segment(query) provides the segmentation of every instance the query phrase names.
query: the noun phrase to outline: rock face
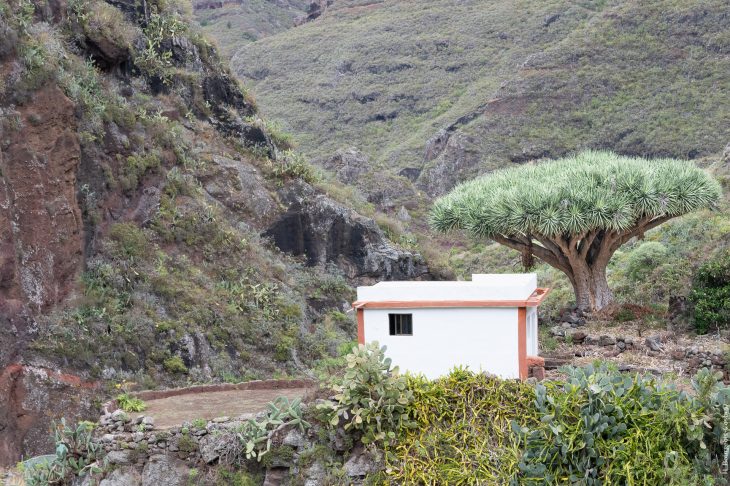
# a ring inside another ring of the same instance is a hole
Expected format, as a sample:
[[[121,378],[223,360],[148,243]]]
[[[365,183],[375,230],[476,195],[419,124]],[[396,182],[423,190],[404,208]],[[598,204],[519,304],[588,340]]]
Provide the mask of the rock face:
[[[57,87],[48,87],[38,92],[30,103],[22,107],[16,115],[22,129],[4,131],[0,148],[0,313],[16,312],[25,305],[33,312],[40,312],[62,300],[71,290],[82,263],[83,227],[80,210],[76,198],[76,175],[80,154],[79,144],[75,131],[74,106]]]
[[[266,189],[263,179],[256,169],[250,164],[220,156],[213,156],[213,163],[200,178],[206,192],[236,214],[249,221],[260,223],[270,220],[278,210],[277,204]]]
[[[370,168],[370,162],[367,157],[355,148],[351,148],[344,150],[339,150],[331,157],[322,163],[323,167],[334,172],[339,180],[348,184],[353,184],[357,182],[359,178],[369,172]]]
[[[44,368],[12,364],[0,370],[0,464],[12,464],[24,453],[29,456],[45,452],[52,448],[51,439],[48,433],[52,420],[64,417],[70,421],[89,415],[94,407],[94,399],[99,393],[98,383],[85,381],[77,376]]]
[[[416,182],[417,186],[433,197],[441,196],[449,191],[459,182],[476,176],[478,172],[480,157],[473,140],[461,133],[442,130],[427,142],[424,160],[424,166]]]
[[[272,239],[282,251],[306,258],[308,265],[324,264],[330,262],[337,264],[349,278],[365,281],[376,279],[405,279],[428,278],[428,269],[420,255],[398,249],[388,242],[383,233],[372,219],[366,218],[343,206],[324,195],[316,193],[312,187],[302,182],[296,182],[280,191],[280,198],[289,208],[263,235]]]

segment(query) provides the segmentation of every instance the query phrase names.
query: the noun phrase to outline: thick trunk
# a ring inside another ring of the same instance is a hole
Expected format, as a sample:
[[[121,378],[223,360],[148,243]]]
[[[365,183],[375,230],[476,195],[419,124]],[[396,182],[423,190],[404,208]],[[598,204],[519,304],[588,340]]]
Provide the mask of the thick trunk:
[[[597,265],[589,266],[584,264],[582,265],[577,265],[573,267],[573,277],[571,281],[573,285],[576,298],[576,302],[577,306],[580,310],[593,312],[602,310],[614,302],[614,297],[608,285],[606,277],[606,265]]]

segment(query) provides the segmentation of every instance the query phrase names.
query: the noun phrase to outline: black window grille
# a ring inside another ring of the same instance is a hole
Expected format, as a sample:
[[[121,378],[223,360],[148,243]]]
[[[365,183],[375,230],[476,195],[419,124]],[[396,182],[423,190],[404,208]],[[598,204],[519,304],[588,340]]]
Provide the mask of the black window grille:
[[[412,314],[389,314],[389,334],[392,336],[408,336],[413,335]]]

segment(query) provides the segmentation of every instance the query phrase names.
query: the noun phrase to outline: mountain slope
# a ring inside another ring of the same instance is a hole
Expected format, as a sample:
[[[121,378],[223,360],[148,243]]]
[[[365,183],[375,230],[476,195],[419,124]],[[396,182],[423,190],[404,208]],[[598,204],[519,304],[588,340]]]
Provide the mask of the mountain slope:
[[[320,19],[243,47],[232,58],[232,67],[255,92],[264,113],[281,122],[299,139],[303,151],[317,157],[328,157],[338,149],[353,145],[371,159],[372,169],[400,171],[432,196],[442,194],[460,180],[503,165],[589,148],[606,148],[627,154],[692,158],[720,152],[730,136],[730,103],[727,97],[730,43],[730,21],[723,1],[628,1],[541,2],[405,0],[377,3],[364,8],[332,8]]]
[[[191,24],[185,4],[161,1],[139,3],[132,0],[0,1],[0,383],[0,464],[13,464],[22,456],[48,451],[50,421],[55,418],[97,418],[98,406],[124,381],[144,388],[303,374],[316,360],[336,354],[338,346],[353,339],[355,327],[347,311],[354,283],[393,278],[429,278],[423,258],[391,244],[376,223],[312,186],[316,177],[301,156],[283,149],[286,143],[259,118],[252,97],[242,90],[211,44]]]

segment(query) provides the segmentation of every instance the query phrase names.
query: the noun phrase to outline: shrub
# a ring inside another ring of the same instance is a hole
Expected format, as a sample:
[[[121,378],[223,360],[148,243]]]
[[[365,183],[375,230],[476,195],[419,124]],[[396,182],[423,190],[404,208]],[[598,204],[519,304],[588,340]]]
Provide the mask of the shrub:
[[[390,443],[395,439],[396,433],[400,428],[410,426],[411,422],[406,410],[413,398],[413,392],[407,388],[407,382],[404,376],[399,375],[398,367],[392,367],[390,358],[385,357],[385,349],[374,342],[354,348],[345,358],[347,365],[343,375],[334,376],[328,384],[335,392],[334,399],[318,406],[329,424],[334,427],[343,424],[345,430],[355,432],[361,439],[364,444],[377,443]]]
[[[518,381],[506,380],[457,368],[447,376],[431,381],[418,377],[408,377],[408,388],[413,394],[413,399],[408,407],[408,414],[416,427],[402,429],[396,444],[388,448],[386,456],[389,484],[507,484],[518,471],[519,451],[516,439],[511,432],[511,420],[517,420],[521,426],[538,424],[538,417],[532,403],[534,396],[531,386]]]
[[[651,241],[643,243],[631,252],[628,258],[626,271],[629,278],[634,281],[639,281],[645,279],[651,274],[655,267],[661,264],[667,256],[667,249],[662,243]]]
[[[109,235],[110,240],[114,243],[114,247],[113,251],[115,256],[126,259],[134,259],[143,256],[146,252],[148,242],[143,230],[132,223],[119,223],[114,225],[110,228]]]
[[[88,422],[80,422],[75,428],[67,425],[64,418],[60,423],[54,425],[55,456],[51,461],[38,463],[28,467],[25,471],[25,481],[28,486],[71,484],[71,480],[76,476],[83,476],[101,471],[97,462],[102,451],[99,445],[92,442],[92,433],[94,426]]]
[[[116,396],[115,399],[116,402],[119,407],[126,412],[139,412],[144,411],[147,407],[145,403],[140,399],[136,397],[133,397],[126,393],[123,393]]]
[[[283,155],[280,160],[275,161],[271,161],[272,167],[272,173],[274,177],[278,179],[279,183],[283,184],[287,179],[292,178],[300,179],[308,183],[314,183],[319,179],[318,175],[314,167],[308,163],[302,154],[287,150]]]
[[[166,371],[170,373],[187,373],[188,370],[182,359],[178,356],[174,356],[164,359],[163,366]]]
[[[566,383],[537,384],[535,405],[541,421],[534,427],[514,427],[524,438],[524,455],[520,465],[522,475],[520,484],[584,484],[588,485],[611,484],[701,484],[709,469],[698,466],[698,459],[706,455],[707,445],[704,441],[702,409],[684,393],[655,382],[653,378],[626,375],[603,364],[577,368],[562,369],[567,375]]]
[[[694,305],[694,315],[696,328],[699,333],[705,333],[714,328],[718,329],[730,326],[730,249],[725,249],[702,265],[698,270],[694,278],[693,285],[689,297]]]

